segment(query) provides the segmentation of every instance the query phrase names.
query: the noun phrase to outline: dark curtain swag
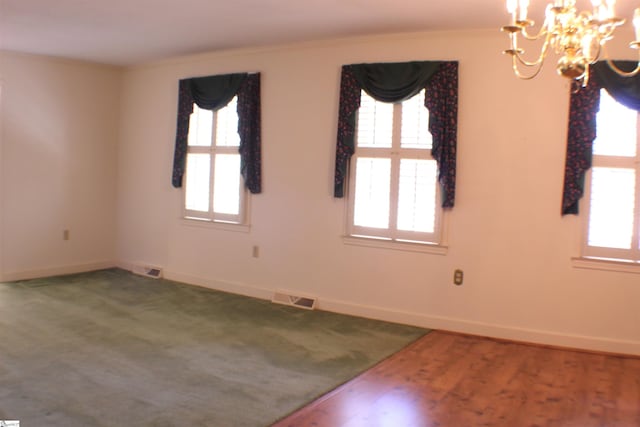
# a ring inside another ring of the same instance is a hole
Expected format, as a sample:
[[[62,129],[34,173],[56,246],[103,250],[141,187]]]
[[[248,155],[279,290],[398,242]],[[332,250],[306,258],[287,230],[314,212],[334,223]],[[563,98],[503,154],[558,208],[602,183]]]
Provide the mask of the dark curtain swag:
[[[614,72],[605,61],[600,61],[590,67],[591,74],[588,86],[572,92],[570,100],[569,121],[562,204],[561,215],[572,214],[578,214],[579,201],[584,194],[585,173],[591,167],[593,142],[597,135],[596,122],[596,117],[599,110],[600,90],[604,88],[617,101],[629,108],[640,112],[640,75],[633,77],[623,77]],[[631,70],[635,68],[636,62],[628,61],[615,61],[616,66],[624,70]]]
[[[410,98],[426,88],[425,106],[429,111],[429,127],[433,140],[432,154],[438,164],[439,173],[438,177],[442,191],[442,208],[453,208],[455,196],[458,90],[458,61],[424,61],[418,62],[361,64],[346,65],[342,67],[340,92],[334,185],[334,197],[343,198],[349,161],[355,150],[355,130],[361,90],[366,92],[376,100],[386,102],[401,102]]]
[[[438,68],[440,62],[408,62],[404,63],[353,64],[349,66],[354,74],[357,81],[361,88],[365,90],[370,96],[377,100],[391,103],[404,101],[414,96],[424,88],[427,82]]]
[[[241,172],[247,189],[254,194],[261,192],[261,143],[260,74],[237,73],[179,80],[179,89],[177,124],[172,181],[172,185],[177,188],[181,187],[186,164],[187,146],[190,116],[193,111],[194,102],[200,108],[215,111],[224,107],[237,95],[238,131],[240,138]]]

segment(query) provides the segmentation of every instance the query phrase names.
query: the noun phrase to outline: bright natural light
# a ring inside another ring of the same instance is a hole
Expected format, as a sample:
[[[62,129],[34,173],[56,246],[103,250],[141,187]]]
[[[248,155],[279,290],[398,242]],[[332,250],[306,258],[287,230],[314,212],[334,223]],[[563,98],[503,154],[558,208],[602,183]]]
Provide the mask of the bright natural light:
[[[238,222],[242,220],[240,216],[242,207],[241,198],[243,194],[240,169],[241,160],[238,150],[240,139],[238,133],[237,98],[234,97],[227,106],[216,111],[203,110],[194,105],[194,111],[190,118],[186,172],[185,195],[185,207],[188,216],[217,221]]]
[[[186,209],[196,211],[207,212],[209,209],[210,163],[210,154],[188,153],[187,158],[185,193],[185,205]]]
[[[631,169],[595,167],[592,170],[590,216],[588,236],[588,245],[593,246],[624,249],[630,249],[633,232],[635,196],[635,171]]]
[[[590,184],[589,189],[590,193],[587,234],[587,255],[608,258],[637,259],[638,253],[632,250],[634,234],[638,232],[637,199],[638,187],[638,157],[637,112],[618,103],[608,93],[603,88],[600,92],[600,102],[597,117],[597,137],[594,142]]]
[[[358,132],[357,137],[357,147],[391,147],[392,142],[393,120],[393,104],[378,102],[364,92],[362,92],[361,101],[361,105],[359,110],[357,128]]]
[[[424,107],[424,90],[417,95],[402,103],[402,115],[401,148],[411,148],[432,149],[432,136],[428,130],[429,116],[428,110]]]
[[[240,138],[238,132],[237,98],[235,96],[225,108],[218,110],[216,117],[216,146],[238,147],[240,144]]]
[[[593,155],[599,155],[633,157],[636,155],[637,142],[637,119],[638,113],[616,102],[605,90],[601,90],[600,109],[597,115],[597,136],[594,142],[593,149]]]
[[[354,225],[359,226],[377,228],[388,228],[389,224],[390,182],[390,171],[391,163],[390,159],[378,158],[358,158],[356,166]]]
[[[240,172],[240,154],[219,154],[215,156],[214,179],[214,211],[218,213],[229,214],[235,215],[239,213],[240,205],[240,196],[239,192],[241,175]]]
[[[400,173],[397,226],[398,230],[422,232],[434,232],[435,226],[436,181],[437,165],[434,160],[424,160],[402,159],[400,163]]]
[[[410,241],[435,242],[438,221],[437,190],[437,163],[431,156],[432,138],[428,131],[429,113],[424,104],[424,90],[409,100],[394,104],[377,101],[363,91],[361,95],[361,106],[358,114],[357,147],[354,164],[353,207],[352,227],[355,235]]]
[[[188,143],[189,146],[210,146],[212,142],[212,138],[211,138],[213,126],[213,111],[205,110],[200,108],[194,104],[194,110],[190,118],[189,126]]]

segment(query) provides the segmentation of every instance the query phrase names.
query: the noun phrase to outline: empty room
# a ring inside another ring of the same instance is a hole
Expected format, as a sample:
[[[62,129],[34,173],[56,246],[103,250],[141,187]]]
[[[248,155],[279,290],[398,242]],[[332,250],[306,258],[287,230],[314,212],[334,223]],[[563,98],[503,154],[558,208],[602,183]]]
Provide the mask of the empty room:
[[[464,1],[314,0],[170,1],[0,0],[0,426],[146,426],[281,427],[640,426],[640,76],[639,70],[640,4],[630,1]]]

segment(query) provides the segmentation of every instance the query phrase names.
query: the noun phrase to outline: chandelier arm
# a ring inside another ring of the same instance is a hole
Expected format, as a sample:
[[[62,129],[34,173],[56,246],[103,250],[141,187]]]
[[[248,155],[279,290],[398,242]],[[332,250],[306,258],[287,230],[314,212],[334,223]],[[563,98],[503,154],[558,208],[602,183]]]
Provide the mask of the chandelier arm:
[[[617,27],[613,26],[611,27],[607,27],[603,28],[598,38],[604,42],[611,40],[612,38],[613,40],[613,35]]]
[[[536,77],[540,72],[542,68],[543,62],[541,61],[536,64],[532,64],[531,66],[537,66],[537,68],[533,74],[527,76],[521,73],[518,67],[518,62],[523,62],[514,55],[512,58],[512,67],[515,75],[519,78],[523,80],[530,80]]]
[[[515,51],[514,57],[523,65],[528,67],[532,67],[541,65],[543,61],[547,54],[548,48],[550,43],[550,39],[551,38],[547,37],[543,45],[539,57],[535,61],[531,62],[532,61],[527,61],[521,56],[519,52]],[[539,71],[536,72],[536,76]]]
[[[607,58],[606,61],[610,68],[614,71],[620,75],[624,77],[632,77],[636,75],[640,72],[640,62],[633,71],[627,72],[623,70],[622,70],[614,64],[613,60]]]
[[[530,61],[526,61],[526,60],[522,58],[520,54],[516,53],[514,56],[514,59],[521,64],[526,67],[534,67],[540,65],[543,61],[543,57],[542,55],[536,60],[532,62]]]
[[[529,34],[526,30],[526,26],[532,26],[534,21],[524,21],[523,23],[528,25],[523,25],[521,33],[526,40],[534,41],[546,36],[548,37],[549,32],[548,29],[549,26],[547,17],[544,22],[541,26],[537,33],[538,34],[533,35]]]
[[[547,28],[544,26],[542,26],[536,35],[531,35],[527,32],[525,27],[522,29],[521,33],[526,40],[534,41],[539,39],[543,36],[547,34]]]
[[[586,58],[589,63],[592,64],[596,62],[600,57],[604,47],[603,46],[602,44],[598,43],[596,52],[588,58]]]
[[[640,72],[640,61],[634,70],[627,72],[623,70],[616,66],[614,62],[609,57],[606,45],[602,45],[602,50],[604,53],[604,57],[607,63],[611,69],[620,75],[624,77],[632,77],[636,75]]]

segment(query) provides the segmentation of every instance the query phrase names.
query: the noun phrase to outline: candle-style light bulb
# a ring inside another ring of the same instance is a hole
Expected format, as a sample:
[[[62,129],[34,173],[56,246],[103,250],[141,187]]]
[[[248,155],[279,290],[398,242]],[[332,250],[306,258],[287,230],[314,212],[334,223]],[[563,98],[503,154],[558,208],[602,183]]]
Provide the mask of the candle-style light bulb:
[[[590,34],[586,34],[582,40],[582,54],[585,59],[589,62],[591,62],[592,58],[591,57],[591,49],[593,41],[593,36]]]
[[[555,11],[554,10],[554,6],[550,3],[546,6],[545,15],[546,32],[549,33],[553,33],[554,30],[558,22],[557,21],[557,15]]]
[[[606,4],[608,13],[608,18],[612,18],[615,17],[615,0],[606,0]]]
[[[593,8],[593,15],[600,21],[604,20],[605,19],[606,11],[606,6],[604,0],[591,0],[591,1]]]
[[[517,18],[517,14],[518,0],[507,0],[506,2],[507,10],[511,15],[512,21],[510,23],[515,24]]]
[[[522,21],[526,21],[527,19],[527,11],[528,13],[529,0],[519,0],[519,20]]]

